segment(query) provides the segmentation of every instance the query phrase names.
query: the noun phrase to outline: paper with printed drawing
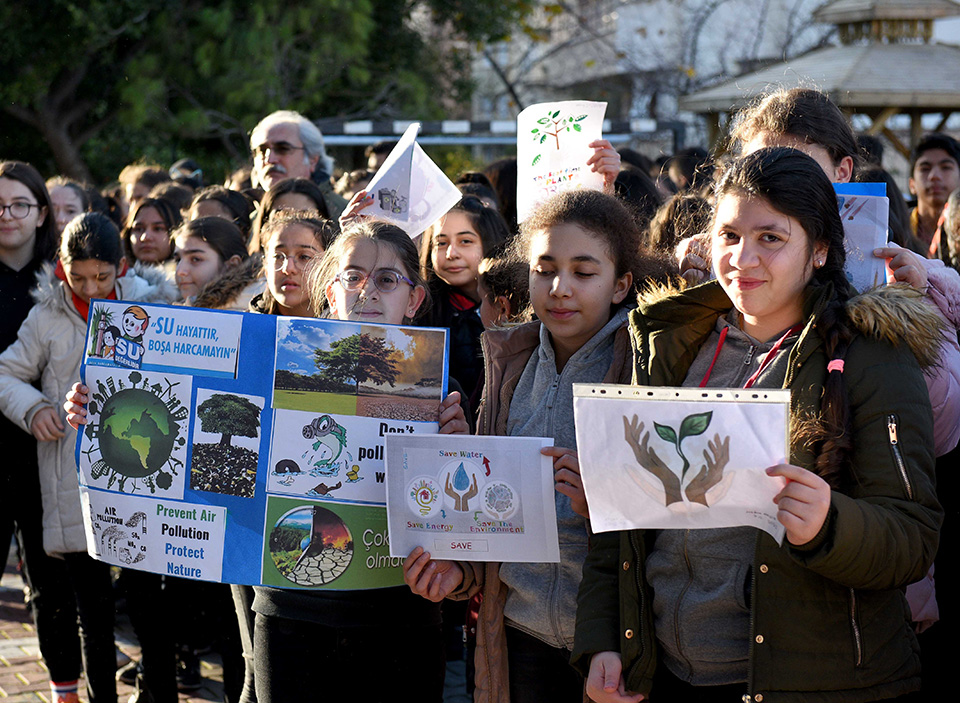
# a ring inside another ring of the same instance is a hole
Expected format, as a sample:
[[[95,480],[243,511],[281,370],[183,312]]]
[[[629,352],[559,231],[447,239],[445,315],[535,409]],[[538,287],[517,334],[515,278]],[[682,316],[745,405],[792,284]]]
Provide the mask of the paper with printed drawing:
[[[402,560],[389,557],[385,501],[384,437],[394,433],[437,433],[439,403],[446,396],[448,330],[94,300],[91,306],[81,377],[90,388],[87,422],[77,441],[78,478],[89,554],[98,560],[128,568],[202,580],[316,590],[358,590],[402,585]]]
[[[848,183],[835,185],[840,215],[843,225],[846,254],[845,273],[852,286],[860,292],[886,283],[886,270],[884,260],[873,256],[873,249],[886,246],[888,237],[889,201],[885,194],[886,186],[882,183]]]
[[[517,120],[517,149],[518,171],[517,200],[518,221],[522,223],[538,204],[556,193],[579,188],[603,189],[603,176],[590,170],[586,163],[593,153],[590,143],[601,138],[606,103],[589,101],[563,101],[531,105],[519,114]]]
[[[788,461],[789,390],[748,389],[700,389],[574,384],[574,411],[581,472],[594,532],[602,532],[642,528],[679,529],[752,526],[765,531],[780,543],[784,534],[773,499],[785,485],[783,478],[767,476],[764,469]]]
[[[418,235],[448,212],[462,197],[460,191],[415,141],[420,128],[420,123],[412,123],[407,129],[367,187],[367,192],[374,197],[374,204],[365,210],[364,214],[396,224],[412,237]]]
[[[438,559],[462,559],[474,561],[559,562],[559,553],[554,492],[554,473],[551,458],[540,454],[541,448],[553,445],[553,440],[544,438],[449,435],[420,436],[392,435],[386,439],[387,507],[391,557],[405,557],[418,545]]]

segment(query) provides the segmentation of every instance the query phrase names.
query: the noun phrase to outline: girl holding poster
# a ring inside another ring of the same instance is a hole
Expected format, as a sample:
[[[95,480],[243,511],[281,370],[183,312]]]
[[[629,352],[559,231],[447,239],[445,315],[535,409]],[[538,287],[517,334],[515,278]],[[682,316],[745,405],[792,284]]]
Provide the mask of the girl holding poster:
[[[626,306],[632,298],[641,235],[629,212],[617,200],[590,189],[563,192],[540,205],[524,223],[516,246],[530,266],[530,300],[539,321],[483,334],[486,392],[478,424],[480,434],[519,436],[554,437],[557,446],[543,450],[554,458],[560,563],[483,563],[434,560],[419,547],[410,554],[404,565],[406,580],[413,591],[431,600],[468,598],[481,591],[483,595],[477,625],[476,676],[477,702],[509,700],[518,703],[546,700],[579,703],[583,694],[583,679],[568,663],[574,640],[576,593],[588,544],[585,502],[579,475],[573,414],[573,383],[625,383],[630,375]]]
[[[920,688],[920,660],[902,588],[923,576],[934,556],[942,513],[934,488],[932,414],[920,367],[936,363],[940,340],[937,316],[911,288],[884,288],[855,298],[844,274],[843,231],[832,186],[816,161],[795,149],[763,148],[733,163],[716,186],[717,203],[710,235],[716,281],[690,289],[645,295],[629,321],[635,352],[634,384],[663,386],[788,388],[792,390],[792,462],[766,469],[784,484],[775,501],[787,541],[782,545],[753,528],[599,534],[592,538],[580,588],[573,664],[588,674],[587,693],[598,703],[637,701],[653,693],[656,700],[781,700],[868,701],[892,699]]]

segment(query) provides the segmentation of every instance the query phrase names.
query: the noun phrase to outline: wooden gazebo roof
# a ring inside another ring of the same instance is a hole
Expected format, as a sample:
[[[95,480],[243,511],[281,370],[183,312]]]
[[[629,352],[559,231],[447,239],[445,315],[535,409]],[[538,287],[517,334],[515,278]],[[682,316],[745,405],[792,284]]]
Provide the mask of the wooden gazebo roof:
[[[681,98],[680,109],[711,115],[717,127],[719,114],[734,112],[760,95],[777,88],[814,87],[824,91],[846,112],[867,114],[875,120],[869,132],[887,136],[898,150],[906,154],[910,150],[886,126],[886,121],[895,114],[906,113],[912,116],[911,148],[920,135],[920,116],[925,113],[942,113],[941,128],[954,110],[960,109],[960,47],[932,42],[932,23],[937,18],[960,15],[960,6],[952,0],[834,0],[813,13],[816,19],[837,25],[842,45],[818,49],[802,56],[758,70]]]

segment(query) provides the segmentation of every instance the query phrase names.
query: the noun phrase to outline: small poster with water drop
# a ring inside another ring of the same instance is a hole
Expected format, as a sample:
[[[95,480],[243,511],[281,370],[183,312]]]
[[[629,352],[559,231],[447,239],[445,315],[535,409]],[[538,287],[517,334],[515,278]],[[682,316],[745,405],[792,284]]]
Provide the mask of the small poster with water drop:
[[[553,445],[553,440],[545,438],[448,435],[388,436],[386,443],[387,509],[391,556],[404,558],[417,546],[424,548],[433,558],[507,562],[559,562],[555,500],[567,500],[555,492],[552,459],[540,453],[540,449]]]

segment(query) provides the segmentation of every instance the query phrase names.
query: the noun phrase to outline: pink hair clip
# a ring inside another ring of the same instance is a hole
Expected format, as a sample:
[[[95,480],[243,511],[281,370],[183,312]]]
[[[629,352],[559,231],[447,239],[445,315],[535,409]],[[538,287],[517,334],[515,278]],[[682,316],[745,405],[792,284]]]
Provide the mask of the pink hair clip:
[[[844,369],[844,360],[840,359],[834,359],[829,362],[827,366],[828,372],[838,371],[842,373]]]

